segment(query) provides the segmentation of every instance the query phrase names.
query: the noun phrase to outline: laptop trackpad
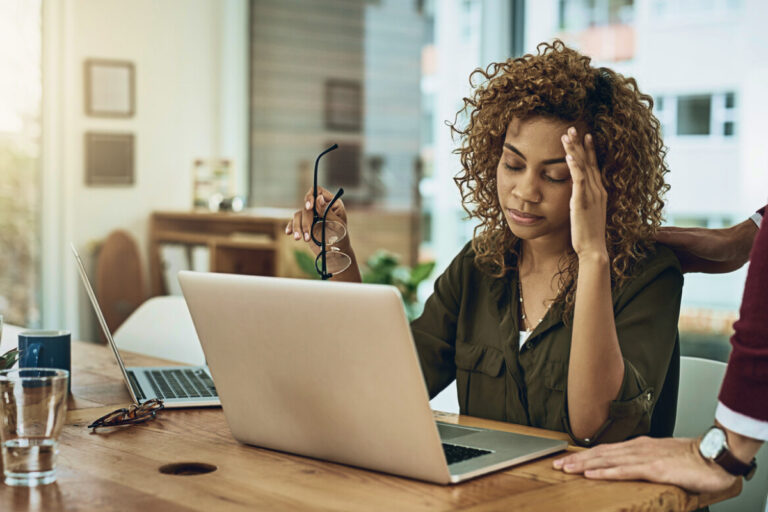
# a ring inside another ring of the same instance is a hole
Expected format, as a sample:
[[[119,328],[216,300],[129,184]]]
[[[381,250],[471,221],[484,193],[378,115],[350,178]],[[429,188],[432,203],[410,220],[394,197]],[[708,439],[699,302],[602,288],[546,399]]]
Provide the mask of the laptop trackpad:
[[[436,422],[439,432],[440,437],[443,441],[475,433],[480,431],[479,429],[449,424],[441,422]]]

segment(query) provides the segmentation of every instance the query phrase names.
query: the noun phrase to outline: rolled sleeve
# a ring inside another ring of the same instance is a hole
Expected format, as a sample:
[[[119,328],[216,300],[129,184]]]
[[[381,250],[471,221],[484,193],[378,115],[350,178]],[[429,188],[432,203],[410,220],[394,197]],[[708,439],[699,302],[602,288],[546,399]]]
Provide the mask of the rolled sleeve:
[[[671,436],[674,428],[674,418],[677,401],[677,371],[679,367],[678,322],[683,280],[678,261],[669,252],[669,257],[657,259],[655,264],[644,270],[625,289],[614,304],[617,335],[624,362],[624,376],[615,400],[610,403],[607,420],[590,439],[580,439],[574,436],[569,423],[566,399],[564,407],[563,422],[564,429],[578,445],[589,446],[600,443],[621,441],[640,435]]]
[[[624,374],[622,382],[617,398],[610,403],[608,418],[591,438],[584,439],[576,437],[572,432],[567,411],[567,402],[563,420],[564,429],[576,444],[582,446],[591,446],[596,444],[621,441],[627,439],[626,432],[645,431],[650,430],[652,408],[654,401],[654,388],[648,385],[643,377],[626,357],[624,363]]]

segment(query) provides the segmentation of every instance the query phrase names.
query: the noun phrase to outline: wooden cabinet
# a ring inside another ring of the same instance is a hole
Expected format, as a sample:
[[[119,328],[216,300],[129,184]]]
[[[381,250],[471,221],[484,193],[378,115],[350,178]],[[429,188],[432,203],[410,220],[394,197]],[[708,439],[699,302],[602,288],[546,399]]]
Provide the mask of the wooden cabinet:
[[[284,233],[285,226],[295,210],[274,208],[255,208],[239,213],[207,212],[154,212],[150,217],[149,263],[151,296],[167,294],[161,257],[161,245],[166,244],[182,244],[188,246],[207,246],[209,253],[209,271],[241,274],[290,277],[307,277],[297,266],[293,252],[297,250],[309,251],[305,242],[296,242]],[[377,249],[385,249],[400,255],[403,264],[412,265],[416,263],[419,241],[418,215],[411,211],[396,211],[371,208],[355,208],[348,211],[350,233],[357,258],[361,266]]]
[[[167,294],[160,252],[161,244],[204,245],[209,250],[209,271],[267,276],[288,275],[295,273],[286,257],[284,246],[284,230],[287,220],[293,212],[289,210],[271,209],[256,209],[241,213],[207,212],[153,212],[150,221],[150,292],[152,296]]]

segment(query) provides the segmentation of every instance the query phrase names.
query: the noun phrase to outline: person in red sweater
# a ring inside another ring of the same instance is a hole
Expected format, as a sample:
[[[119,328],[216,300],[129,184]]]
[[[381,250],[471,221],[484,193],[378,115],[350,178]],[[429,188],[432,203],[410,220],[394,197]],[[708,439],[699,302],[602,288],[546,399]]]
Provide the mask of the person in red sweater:
[[[715,492],[729,488],[739,476],[750,478],[755,469],[754,458],[761,445],[768,440],[768,316],[765,312],[768,304],[768,223],[761,222],[765,207],[744,223],[722,230],[667,228],[658,235],[657,239],[673,248],[680,259],[684,271],[716,273],[727,272],[741,267],[749,258],[750,262],[740,313],[731,342],[733,348],[719,396],[714,425],[699,439],[677,438],[654,439],[643,437],[620,443],[603,445],[555,460],[552,466],[569,473],[583,473],[587,478],[619,480],[641,479],[661,483],[669,483],[697,492]]]

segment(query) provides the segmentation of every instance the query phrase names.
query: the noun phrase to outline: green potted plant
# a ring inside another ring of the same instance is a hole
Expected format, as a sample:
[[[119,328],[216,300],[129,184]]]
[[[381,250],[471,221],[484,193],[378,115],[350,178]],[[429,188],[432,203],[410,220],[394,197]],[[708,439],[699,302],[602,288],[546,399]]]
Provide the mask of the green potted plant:
[[[420,306],[417,295],[418,285],[430,275],[435,265],[434,261],[418,263],[414,268],[401,265],[399,256],[386,250],[379,250],[369,257],[362,271],[362,282],[373,284],[386,284],[395,286],[400,292],[409,321],[415,319],[420,313]],[[320,279],[315,269],[314,258],[306,252],[297,250],[293,252],[298,265],[307,276],[314,279]]]
[[[3,370],[12,368],[16,362],[18,358],[18,350],[19,349],[15,348],[8,351],[0,357],[0,370]]]

